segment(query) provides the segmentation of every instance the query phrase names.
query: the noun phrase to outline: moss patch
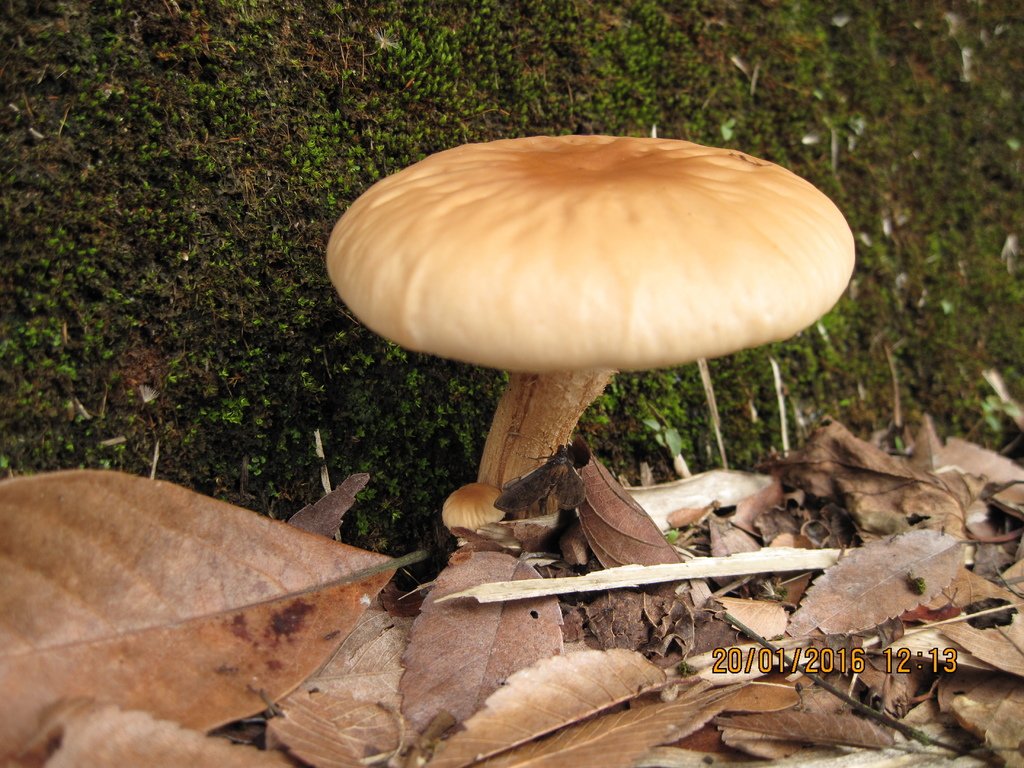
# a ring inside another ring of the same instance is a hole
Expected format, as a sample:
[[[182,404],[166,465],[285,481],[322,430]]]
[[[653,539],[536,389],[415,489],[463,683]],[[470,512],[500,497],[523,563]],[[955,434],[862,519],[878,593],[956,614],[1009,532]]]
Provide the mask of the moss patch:
[[[447,492],[471,477],[502,379],[499,374],[405,353],[363,329],[336,299],[322,265],[328,230],[349,202],[377,179],[435,151],[466,141],[579,131],[668,136],[741,148],[788,166],[832,195],[859,236],[859,263],[851,293],[821,323],[790,342],[711,363],[732,464],[749,467],[779,442],[769,355],[779,361],[790,394],[809,424],[827,412],[861,431],[884,425],[892,410],[887,348],[899,374],[908,418],[930,411],[946,429],[995,442],[1001,435],[982,419],[983,368],[996,367],[1018,395],[1022,392],[1022,276],[999,257],[1009,233],[1021,234],[1024,25],[1012,2],[939,6],[866,3],[585,3],[539,0],[510,4],[233,2],[69,2],[18,3],[3,30],[0,229],[5,265],[0,282],[0,467],[13,472],[102,465],[146,474],[159,444],[158,476],[276,515],[287,515],[320,494],[313,430],[320,429],[333,478],[368,470],[374,479],[348,523],[350,541],[395,552],[432,539],[436,511]],[[678,370],[620,377],[583,423],[597,450],[628,474],[644,458],[666,473],[667,457],[644,422],[653,413],[678,430],[693,469],[718,463],[696,368]]]

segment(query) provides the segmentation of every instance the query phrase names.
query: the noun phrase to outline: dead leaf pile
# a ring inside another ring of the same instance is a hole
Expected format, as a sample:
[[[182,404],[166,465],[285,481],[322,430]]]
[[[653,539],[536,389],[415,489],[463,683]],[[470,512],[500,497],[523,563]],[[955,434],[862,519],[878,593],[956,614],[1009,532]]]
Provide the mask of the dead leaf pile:
[[[389,584],[386,601],[376,597],[395,568],[391,560],[329,540],[365,478],[357,477],[294,521],[324,535],[313,535],[164,483],[111,473],[71,472],[0,482],[0,638],[0,754],[12,765],[306,765],[318,767],[623,766],[688,765],[743,756],[799,762],[869,750],[903,761],[909,749],[922,761],[961,755],[959,764],[1024,766],[1024,621],[1020,618],[1024,560],[1021,467],[975,445],[922,434],[914,457],[889,454],[832,422],[761,476],[733,473],[738,483],[709,499],[691,495],[677,505],[659,502],[656,487],[635,495],[659,509],[656,522],[595,459],[582,470],[587,499],[575,514],[460,531],[465,544],[430,585],[415,617]],[[232,721],[234,738],[264,747],[234,745],[205,733]],[[660,529],[666,519],[682,526],[666,540]],[[534,597],[515,599],[515,585],[527,585]]]

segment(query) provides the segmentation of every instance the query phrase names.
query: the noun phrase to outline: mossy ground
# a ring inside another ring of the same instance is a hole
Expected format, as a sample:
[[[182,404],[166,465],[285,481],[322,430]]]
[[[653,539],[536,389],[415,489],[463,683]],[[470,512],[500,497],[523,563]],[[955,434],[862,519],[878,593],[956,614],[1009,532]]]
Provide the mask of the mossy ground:
[[[337,300],[323,269],[326,235],[347,204],[377,179],[431,153],[464,142],[542,133],[592,132],[673,137],[737,147],[789,167],[832,195],[858,235],[858,267],[850,293],[820,324],[791,341],[711,363],[731,463],[749,467],[780,443],[769,355],[779,360],[791,399],[810,422],[829,413],[863,432],[885,425],[893,409],[887,349],[899,374],[905,416],[933,413],[944,430],[998,443],[1000,425],[983,420],[985,367],[998,369],[1018,396],[1024,391],[1023,272],[1001,256],[1008,234],[1023,235],[1024,19],[1017,2],[575,2],[571,1],[315,3],[269,0],[12,2],[2,23],[0,354],[0,468],[12,474],[86,465],[148,474],[158,444],[157,476],[283,517],[321,493],[312,432],[319,428],[333,479],[368,470],[374,478],[346,525],[349,541],[397,552],[431,539],[439,505],[447,492],[471,478],[501,383],[501,374],[403,352],[361,327]],[[643,459],[665,471],[667,456],[643,422],[654,414],[681,433],[685,453],[696,470],[718,463],[696,366],[618,378],[583,423],[596,451],[628,474]],[[708,296],[727,314],[729,298]]]

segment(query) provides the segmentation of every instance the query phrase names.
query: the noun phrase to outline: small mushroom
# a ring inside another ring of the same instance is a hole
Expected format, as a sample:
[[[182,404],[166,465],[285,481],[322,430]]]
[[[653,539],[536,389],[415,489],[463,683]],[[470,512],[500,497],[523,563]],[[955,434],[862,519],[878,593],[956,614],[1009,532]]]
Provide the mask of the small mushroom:
[[[505,513],[494,507],[494,501],[498,498],[500,491],[494,486],[479,482],[465,485],[450,494],[442,506],[442,521],[448,529],[461,528],[476,530],[487,524],[500,521]]]
[[[603,390],[615,371],[664,367],[722,355],[791,336],[823,315],[845,291],[854,263],[854,239],[842,214],[824,194],[792,172],[735,150],[712,148],[677,140],[587,136],[521,138],[460,146],[431,156],[378,182],[355,201],[335,226],[328,247],[328,272],[342,299],[366,326],[409,349],[510,371],[510,383],[498,406],[480,463],[478,481],[497,487],[524,473],[567,442],[584,410]]]

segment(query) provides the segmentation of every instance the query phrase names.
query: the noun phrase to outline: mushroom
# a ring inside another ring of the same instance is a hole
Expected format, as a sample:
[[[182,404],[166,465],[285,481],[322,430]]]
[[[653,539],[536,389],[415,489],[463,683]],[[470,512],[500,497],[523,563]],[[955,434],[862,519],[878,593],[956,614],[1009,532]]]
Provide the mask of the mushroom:
[[[351,205],[331,232],[327,261],[329,275],[348,308],[371,329],[407,348],[509,371],[509,384],[497,407],[479,466],[478,481],[496,487],[523,474],[567,442],[585,408],[599,396],[616,370],[640,370],[681,364],[787,338],[809,325],[834,305],[846,287],[854,264],[854,240],[838,208],[811,184],[779,166],[735,150],[714,148],[678,140],[574,135],[512,139],[460,146],[431,156],[376,183]]]
[[[464,528],[475,530],[488,524],[500,521],[504,513],[493,506],[500,493],[499,489],[491,485],[477,482],[465,485],[450,494],[442,506],[442,521],[449,529]]]

